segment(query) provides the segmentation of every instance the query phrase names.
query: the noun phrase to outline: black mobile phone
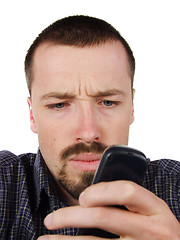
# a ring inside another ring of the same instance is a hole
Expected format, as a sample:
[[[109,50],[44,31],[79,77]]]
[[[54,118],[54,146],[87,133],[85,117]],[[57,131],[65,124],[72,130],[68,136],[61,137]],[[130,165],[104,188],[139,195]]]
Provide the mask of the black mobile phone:
[[[140,185],[142,185],[146,170],[147,166],[147,159],[145,155],[140,151],[126,146],[119,145],[115,145],[106,149],[104,152],[98,168],[95,174],[92,184],[95,184],[99,182],[104,182],[120,180],[127,180],[132,181]],[[119,236],[105,231],[100,229],[84,228],[86,229],[80,229],[78,235],[89,235],[107,238],[111,239],[115,238],[119,238]],[[115,206],[123,209],[128,210],[123,206]]]

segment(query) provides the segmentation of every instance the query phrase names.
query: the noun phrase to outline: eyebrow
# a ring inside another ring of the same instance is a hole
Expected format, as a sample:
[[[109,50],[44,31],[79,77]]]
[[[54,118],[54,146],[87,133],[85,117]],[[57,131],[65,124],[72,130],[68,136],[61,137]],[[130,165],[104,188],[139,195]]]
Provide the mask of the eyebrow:
[[[62,99],[71,99],[77,97],[75,96],[77,95],[66,92],[67,93],[56,92],[50,92],[48,93],[43,95],[40,99],[42,100],[46,100],[51,98]],[[96,92],[98,93],[92,94],[87,94],[87,96],[92,97],[97,97],[95,98],[102,97],[113,96],[117,95],[124,96],[126,95],[124,91],[115,89],[109,89],[111,90],[101,91]]]
[[[103,91],[99,91],[95,94],[89,95],[87,96],[96,97],[104,97],[118,95],[125,96],[126,95],[124,91],[116,89],[111,89],[109,90]]]
[[[73,98],[76,96],[74,94],[66,93],[54,92],[50,92],[46,94],[45,93],[42,97],[41,95],[41,100],[46,100],[50,98],[63,99],[68,99]]]

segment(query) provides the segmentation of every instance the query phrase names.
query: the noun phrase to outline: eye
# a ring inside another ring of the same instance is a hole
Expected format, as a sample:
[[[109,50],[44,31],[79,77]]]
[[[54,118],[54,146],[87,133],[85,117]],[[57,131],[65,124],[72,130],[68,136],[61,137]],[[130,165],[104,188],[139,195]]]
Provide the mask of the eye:
[[[48,105],[48,108],[53,109],[59,109],[64,108],[67,104],[65,102],[61,102],[59,103]]]
[[[117,105],[115,101],[106,100],[102,100],[104,101],[102,102],[105,106],[110,107],[114,105]]]
[[[58,109],[65,107],[65,103],[63,102],[55,104],[54,103],[54,107]]]

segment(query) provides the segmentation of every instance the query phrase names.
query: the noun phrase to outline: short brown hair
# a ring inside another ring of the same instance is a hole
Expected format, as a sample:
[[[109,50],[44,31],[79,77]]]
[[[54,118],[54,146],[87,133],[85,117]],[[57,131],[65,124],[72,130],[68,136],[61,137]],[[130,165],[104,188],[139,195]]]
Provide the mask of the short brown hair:
[[[27,85],[31,96],[31,89],[33,78],[33,58],[35,51],[40,44],[47,42],[55,44],[72,46],[81,47],[89,46],[98,45],[111,41],[120,41],[123,45],[127,53],[128,57],[132,82],[132,88],[133,86],[133,81],[135,69],[135,60],[131,49],[126,41],[120,34],[117,30],[108,23],[103,20],[87,16],[79,16],[72,16],[61,19],[55,22],[42,31],[30,47],[27,53],[25,60],[25,70]]]

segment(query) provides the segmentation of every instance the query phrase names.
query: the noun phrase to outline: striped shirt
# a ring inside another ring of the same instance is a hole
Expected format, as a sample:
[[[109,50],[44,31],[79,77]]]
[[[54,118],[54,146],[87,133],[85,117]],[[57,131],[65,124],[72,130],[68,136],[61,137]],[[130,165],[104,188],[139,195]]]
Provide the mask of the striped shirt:
[[[17,156],[7,151],[1,151],[0,154],[0,239],[27,240],[33,240],[44,234],[57,234],[76,235],[78,230],[73,228],[69,228],[50,231],[44,226],[43,221],[47,214],[60,208],[69,206],[59,195],[52,177],[47,168],[39,150],[36,154],[29,153]],[[149,162],[143,186],[148,189],[164,200],[169,206],[171,210],[178,220],[180,222],[180,162],[166,159]]]

